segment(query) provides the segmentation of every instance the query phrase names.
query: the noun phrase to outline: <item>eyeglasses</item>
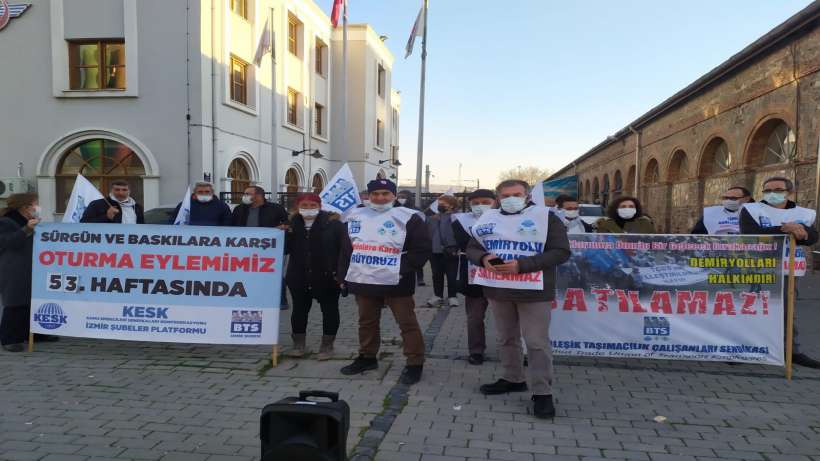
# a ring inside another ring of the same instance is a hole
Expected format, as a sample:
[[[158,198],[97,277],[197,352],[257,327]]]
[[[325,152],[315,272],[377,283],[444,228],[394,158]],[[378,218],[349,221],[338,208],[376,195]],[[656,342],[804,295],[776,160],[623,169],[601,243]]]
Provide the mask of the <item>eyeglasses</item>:
[[[789,192],[785,189],[779,188],[777,189],[765,189],[764,188],[763,193],[778,193]]]

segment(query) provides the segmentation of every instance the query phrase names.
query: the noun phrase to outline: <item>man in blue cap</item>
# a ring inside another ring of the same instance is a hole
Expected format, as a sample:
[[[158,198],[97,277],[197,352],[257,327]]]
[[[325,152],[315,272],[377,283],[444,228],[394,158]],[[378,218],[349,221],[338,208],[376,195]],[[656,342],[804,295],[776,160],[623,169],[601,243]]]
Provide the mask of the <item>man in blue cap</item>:
[[[338,273],[339,282],[347,288],[348,292],[354,294],[359,308],[359,355],[352,364],[341,369],[342,374],[353,375],[378,368],[377,356],[381,342],[379,326],[382,306],[389,307],[400,327],[407,364],[400,379],[401,383],[408,385],[416,384],[421,378],[424,360],[424,344],[421,330],[414,312],[415,305],[413,297],[416,284],[415,278],[417,270],[422,267],[431,255],[432,245],[427,227],[415,210],[403,207],[393,207],[396,200],[396,186],[391,180],[377,179],[368,183],[368,206],[351,210],[347,218],[347,237],[343,242]]]

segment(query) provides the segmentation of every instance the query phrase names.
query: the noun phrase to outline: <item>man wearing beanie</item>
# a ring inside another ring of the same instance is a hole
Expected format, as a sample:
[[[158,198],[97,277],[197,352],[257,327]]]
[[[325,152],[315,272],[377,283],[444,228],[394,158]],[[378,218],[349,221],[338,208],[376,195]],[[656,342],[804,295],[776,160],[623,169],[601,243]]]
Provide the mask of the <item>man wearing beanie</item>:
[[[367,187],[369,203],[366,207],[352,209],[347,219],[347,238],[343,239],[338,272],[338,278],[355,297],[359,308],[359,355],[352,363],[341,370],[342,374],[353,375],[378,368],[377,357],[381,341],[379,328],[382,306],[390,308],[401,330],[404,354],[407,362],[400,379],[402,384],[411,385],[420,381],[424,360],[424,344],[422,334],[414,310],[415,273],[430,257],[432,246],[427,228],[423,220],[411,209],[393,206],[396,199],[396,185],[387,179],[377,179],[370,182]]]

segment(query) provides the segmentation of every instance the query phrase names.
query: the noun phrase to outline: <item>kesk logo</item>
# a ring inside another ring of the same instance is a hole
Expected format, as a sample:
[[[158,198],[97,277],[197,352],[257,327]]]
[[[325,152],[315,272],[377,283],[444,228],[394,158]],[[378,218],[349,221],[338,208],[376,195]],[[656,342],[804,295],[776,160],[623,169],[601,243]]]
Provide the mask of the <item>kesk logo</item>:
[[[666,337],[670,336],[671,330],[669,321],[666,317],[654,316],[647,316],[643,318],[644,322],[643,333],[647,340],[651,340],[651,337]]]
[[[535,234],[537,231],[534,221],[530,220],[531,219],[526,219],[521,223],[517,233],[524,234]]]
[[[34,321],[38,323],[43,328],[49,330],[53,330],[58,328],[67,323],[67,317],[58,304],[52,303],[45,303],[40,306],[34,316]]]
[[[396,235],[397,233],[396,225],[391,221],[385,221],[382,226],[383,227],[378,230],[379,234],[383,235],[385,234]]]

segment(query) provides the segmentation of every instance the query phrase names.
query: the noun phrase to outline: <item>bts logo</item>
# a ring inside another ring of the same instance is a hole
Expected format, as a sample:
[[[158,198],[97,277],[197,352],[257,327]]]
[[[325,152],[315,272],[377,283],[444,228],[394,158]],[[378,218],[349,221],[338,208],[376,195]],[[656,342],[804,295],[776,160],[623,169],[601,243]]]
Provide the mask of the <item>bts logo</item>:
[[[352,234],[351,235],[360,233],[361,229],[361,222],[357,220],[352,220],[348,222],[349,230],[349,234]]]
[[[260,335],[262,331],[262,311],[243,311],[232,311],[231,326],[231,334],[245,334]]]
[[[648,316],[643,318],[644,322],[644,336],[669,336],[671,331],[668,319],[665,317]]]

